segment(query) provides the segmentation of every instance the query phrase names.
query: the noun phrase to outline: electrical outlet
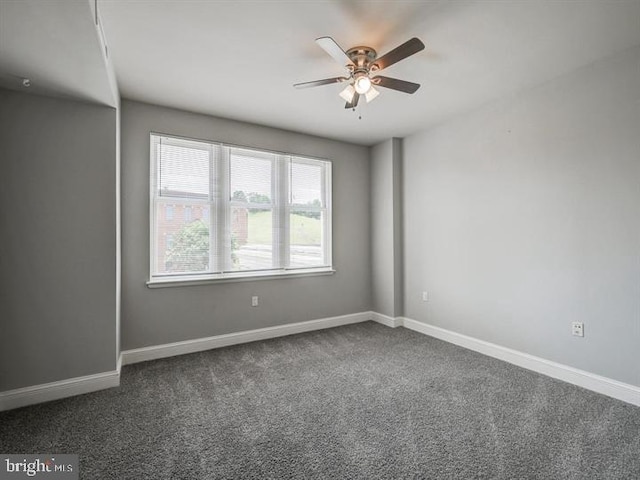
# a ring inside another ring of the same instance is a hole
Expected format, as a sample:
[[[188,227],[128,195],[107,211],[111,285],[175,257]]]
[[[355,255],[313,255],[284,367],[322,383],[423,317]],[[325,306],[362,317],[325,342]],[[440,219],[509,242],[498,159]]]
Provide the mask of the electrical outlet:
[[[572,322],[572,335],[575,336],[584,337],[584,326],[582,322]]]
[[[428,297],[428,293],[427,291],[423,291],[422,294],[422,301],[424,302],[428,302],[429,298]]]
[[[259,297],[257,296],[252,296],[251,303],[252,307],[257,307],[259,304]]]

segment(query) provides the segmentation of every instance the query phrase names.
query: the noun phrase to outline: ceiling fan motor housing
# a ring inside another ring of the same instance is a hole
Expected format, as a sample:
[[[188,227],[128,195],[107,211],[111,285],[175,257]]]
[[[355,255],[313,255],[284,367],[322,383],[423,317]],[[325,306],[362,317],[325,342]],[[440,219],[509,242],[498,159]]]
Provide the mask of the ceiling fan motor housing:
[[[348,66],[352,73],[363,73],[368,74],[372,66],[372,62],[377,58],[377,52],[372,48],[365,46],[358,46],[347,50],[346,55],[350,58],[354,65]]]

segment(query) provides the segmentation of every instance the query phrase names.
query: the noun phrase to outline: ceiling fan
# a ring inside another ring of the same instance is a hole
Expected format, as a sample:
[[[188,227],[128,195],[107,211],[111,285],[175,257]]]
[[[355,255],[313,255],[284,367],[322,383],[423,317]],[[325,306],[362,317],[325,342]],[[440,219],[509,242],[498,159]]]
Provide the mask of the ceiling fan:
[[[349,82],[347,86],[339,95],[347,101],[345,108],[355,108],[362,94],[368,103],[376,98],[379,94],[374,85],[412,94],[419,88],[420,84],[373,74],[398,62],[424,49],[425,45],[417,38],[413,38],[380,57],[377,57],[377,53],[372,47],[360,46],[351,48],[345,52],[330,36],[316,38],[316,43],[348,70],[350,75],[294,84],[294,88],[305,88],[337,83]]]

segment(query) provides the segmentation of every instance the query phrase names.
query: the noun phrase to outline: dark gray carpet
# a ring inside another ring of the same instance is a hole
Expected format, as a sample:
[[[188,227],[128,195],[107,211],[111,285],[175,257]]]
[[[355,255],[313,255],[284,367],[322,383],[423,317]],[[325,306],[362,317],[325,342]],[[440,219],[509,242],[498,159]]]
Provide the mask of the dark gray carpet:
[[[491,479],[640,479],[640,408],[575,387],[405,329],[392,329],[370,322],[124,367],[120,388],[0,413],[0,453],[78,453],[81,460],[81,477],[105,479],[304,478],[374,479],[378,478]]]

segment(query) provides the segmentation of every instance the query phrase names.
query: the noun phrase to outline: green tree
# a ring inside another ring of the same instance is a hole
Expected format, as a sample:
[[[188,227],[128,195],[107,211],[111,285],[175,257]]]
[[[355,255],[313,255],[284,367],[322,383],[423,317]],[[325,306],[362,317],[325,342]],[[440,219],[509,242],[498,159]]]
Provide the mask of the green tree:
[[[264,194],[263,194],[253,192],[249,194],[247,198],[250,203],[263,204],[270,204],[271,202],[270,197]]]
[[[254,192],[250,192],[246,197],[246,201],[253,204],[270,204],[271,202],[270,197],[264,194]],[[249,210],[249,214],[255,214],[263,211],[267,211],[270,209],[258,208],[252,208]]]
[[[299,215],[304,216],[309,218],[320,219],[321,215],[322,214],[318,211],[301,211],[303,210],[295,212]],[[319,199],[315,199],[312,201],[310,201],[303,205],[304,206],[319,208],[322,206],[320,201]]]
[[[203,271],[207,269],[209,264],[209,229],[201,220],[198,220],[186,225],[179,231],[175,234],[172,247],[167,253],[166,258],[167,264],[171,271],[180,272],[186,272]]]
[[[239,191],[234,191],[232,196],[232,200],[237,201],[243,202],[247,202],[247,199],[245,194],[244,191],[238,190]]]

